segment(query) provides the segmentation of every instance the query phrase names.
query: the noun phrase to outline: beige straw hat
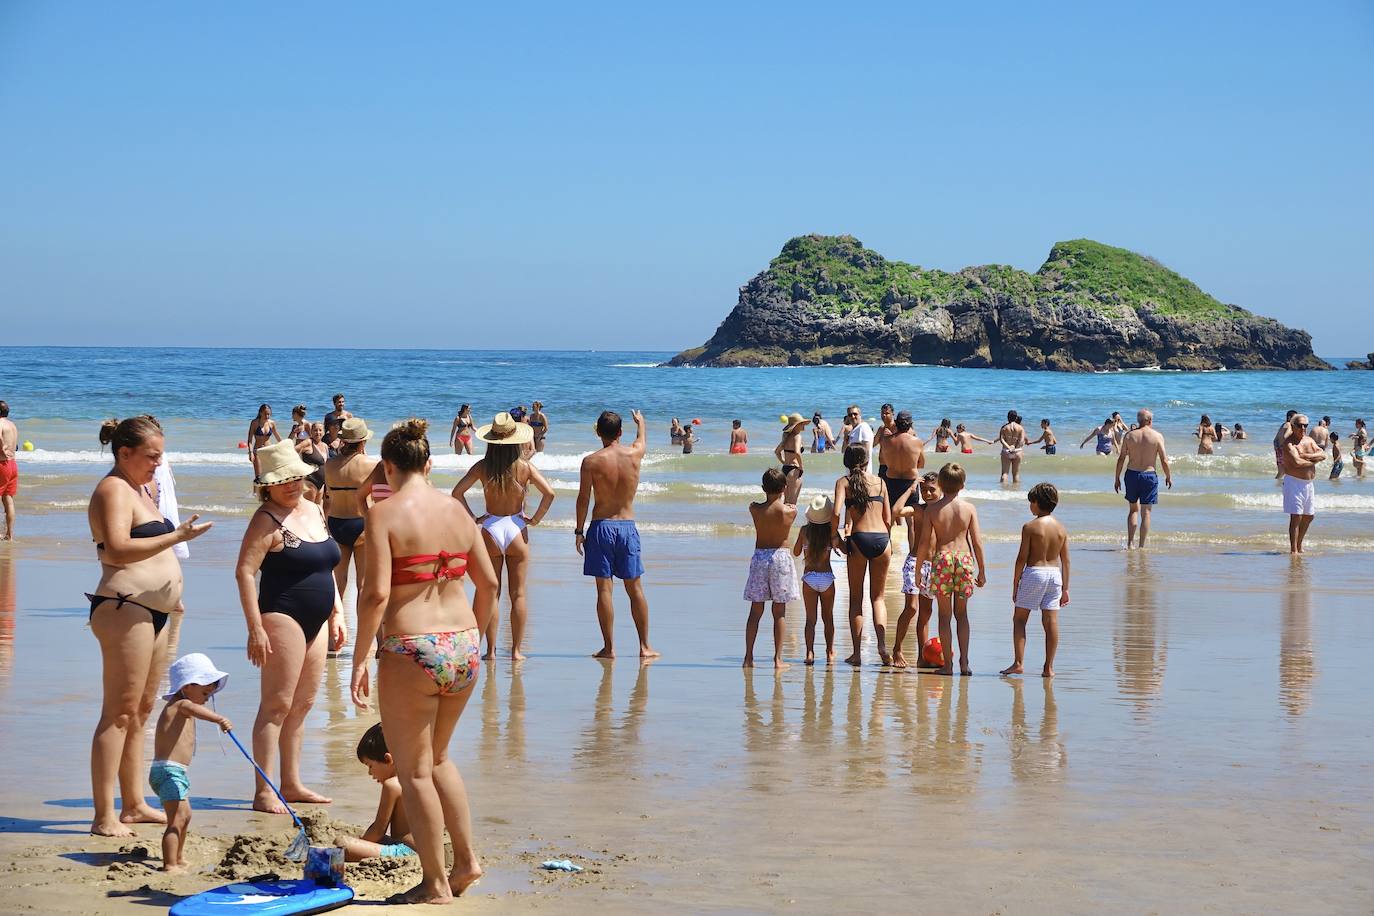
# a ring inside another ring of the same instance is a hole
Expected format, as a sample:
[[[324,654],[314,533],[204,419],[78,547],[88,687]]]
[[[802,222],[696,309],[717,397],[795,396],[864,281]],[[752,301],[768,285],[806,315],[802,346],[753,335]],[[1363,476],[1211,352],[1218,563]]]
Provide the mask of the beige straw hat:
[[[369,441],[373,434],[363,419],[358,417],[351,417],[341,423],[339,439],[348,443]]]
[[[788,427],[794,426],[798,424],[803,424],[807,422],[799,413],[793,412],[785,418],[784,424]]]
[[[834,514],[832,497],[824,494],[820,494],[813,498],[806,511],[806,518],[809,523],[820,524],[826,524],[830,522]]]
[[[315,468],[302,460],[296,449],[296,443],[288,439],[258,449],[256,453],[258,461],[259,472],[254,482],[257,486],[271,486],[301,479],[312,473]]]
[[[492,423],[478,428],[475,434],[479,440],[492,444],[519,445],[533,442],[533,428],[526,423],[516,422],[508,411],[495,414]]]

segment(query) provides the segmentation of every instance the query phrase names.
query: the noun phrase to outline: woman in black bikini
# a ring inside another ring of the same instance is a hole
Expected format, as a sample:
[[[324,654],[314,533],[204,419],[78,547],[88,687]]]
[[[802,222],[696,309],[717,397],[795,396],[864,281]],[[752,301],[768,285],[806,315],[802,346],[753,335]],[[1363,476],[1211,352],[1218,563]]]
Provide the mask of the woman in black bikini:
[[[543,410],[543,403],[535,399],[532,403],[532,411],[528,419],[529,424],[533,430],[533,447],[535,452],[542,453],[545,449],[545,441],[549,428],[548,419]]]
[[[355,581],[360,583],[365,560],[364,519],[364,503],[359,492],[376,467],[378,462],[365,454],[365,444],[373,435],[361,417],[349,417],[340,427],[338,453],[327,460],[324,469],[326,492],[324,507],[329,532],[341,549],[341,557],[335,572],[336,586],[341,596],[346,593],[350,561],[355,565]]]
[[[254,470],[255,478],[259,470],[257,451],[268,444],[274,437],[279,442],[281,438],[273,420],[271,406],[265,403],[260,405],[256,417],[250,423],[247,436],[249,458]]]
[[[849,590],[849,614],[853,652],[845,661],[852,665],[861,665],[861,643],[863,630],[862,607],[865,574],[867,574],[874,629],[882,665],[888,665],[890,660],[885,641],[886,622],[885,603],[886,577],[890,560],[891,511],[885,486],[880,478],[868,472],[868,452],[865,446],[856,444],[845,448],[843,462],[849,473],[835,482],[834,505],[845,505],[844,537],[839,532],[838,512],[832,519],[835,546],[846,553]]]
[[[459,411],[453,422],[449,437],[450,443],[456,454],[473,454],[471,442],[475,425],[469,404],[465,403],[460,406]]]
[[[301,780],[300,761],[304,720],[312,707],[322,679],[329,643],[341,644],[345,637],[341,600],[332,574],[341,557],[338,545],[328,533],[322,509],[303,498],[304,480],[312,471],[288,441],[261,449],[261,472],[255,481],[263,502],[245,530],[236,569],[239,594],[248,629],[247,653],[251,664],[262,669],[260,704],[253,730],[253,755],[263,771],[270,774],[280,750],[280,789],[288,802],[327,803],[331,800],[308,789]],[[260,776],[255,776],[254,810],[285,815],[286,810]]]
[[[102,445],[111,444],[115,466],[98,484],[89,503],[88,519],[101,567],[101,578],[90,598],[90,628],[100,643],[103,667],[103,698],[100,718],[93,737],[91,767],[95,813],[90,832],[96,835],[132,837],[131,823],[166,823],[164,814],[149,807],[145,800],[144,724],[154,705],[157,686],[165,669],[166,623],[181,601],[183,583],[180,565],[171,547],[198,537],[212,526],[208,523],[198,524],[195,514],[177,528],[163,518],[151,488],[165,446],[161,428],[148,416],[103,423],[98,436]],[[114,807],[116,782],[122,799],[118,815]]]
[[[297,443],[297,450],[303,461],[315,468],[306,478],[306,498],[318,505],[322,505],[325,486],[324,465],[328,459],[328,451],[323,441],[324,428],[322,423],[318,422],[309,425],[306,438]]]

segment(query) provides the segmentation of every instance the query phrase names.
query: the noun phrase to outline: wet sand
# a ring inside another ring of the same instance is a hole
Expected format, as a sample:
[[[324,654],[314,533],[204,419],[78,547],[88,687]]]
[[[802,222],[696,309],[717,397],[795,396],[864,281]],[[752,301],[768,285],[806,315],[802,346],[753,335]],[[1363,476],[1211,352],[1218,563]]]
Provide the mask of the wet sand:
[[[648,666],[627,655],[610,664],[586,657],[597,644],[592,592],[562,531],[537,532],[527,662],[488,664],[455,739],[454,752],[472,795],[476,838],[488,875],[462,906],[480,911],[617,912],[815,912],[912,905],[992,912],[1367,911],[1374,892],[1374,740],[1367,704],[1367,663],[1374,651],[1374,575],[1363,553],[1288,555],[1175,548],[1132,554],[1093,544],[1074,553],[1073,603],[1063,611],[1055,681],[995,676],[1010,661],[1009,582],[1015,543],[989,544],[990,585],[972,601],[974,678],[868,668],[739,669],[746,606],[739,598],[750,545],[744,538],[645,535],[654,642],[666,657]],[[204,728],[191,774],[195,814],[187,856],[197,874],[169,878],[151,870],[132,842],[89,837],[88,745],[98,700],[98,652],[80,595],[97,573],[83,540],[53,537],[0,547],[0,725],[9,751],[0,761],[0,893],[12,913],[140,913],[221,882],[211,873],[235,835],[290,837],[287,821],[248,812],[252,772],[229,742]],[[206,651],[232,678],[218,705],[247,732],[257,704],[257,677],[246,661],[231,568],[239,521],[190,561],[180,651]],[[370,820],[377,792],[352,752],[372,718],[346,702],[347,659],[332,662],[306,738],[306,779],[335,798],[328,816],[360,825]],[[357,882],[371,901],[404,887],[404,875]],[[567,856],[588,868],[581,876],[542,873],[537,862]],[[787,656],[801,660],[801,608],[789,612]],[[616,623],[619,648],[630,653],[634,635],[622,594]],[[1033,619],[1026,667],[1038,672],[1044,643]],[[160,828],[143,826],[137,842],[156,858]],[[848,654],[848,632],[840,621],[837,648]]]

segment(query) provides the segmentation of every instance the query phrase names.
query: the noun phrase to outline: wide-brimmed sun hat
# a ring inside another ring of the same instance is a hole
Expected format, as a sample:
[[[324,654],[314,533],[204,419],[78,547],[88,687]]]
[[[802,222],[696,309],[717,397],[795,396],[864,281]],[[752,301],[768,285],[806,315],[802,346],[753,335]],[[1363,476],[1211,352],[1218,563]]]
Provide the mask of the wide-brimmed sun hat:
[[[364,420],[358,417],[350,417],[341,423],[339,436],[340,441],[348,443],[369,441],[373,434]]]
[[[517,422],[509,412],[502,412],[495,415],[492,423],[478,428],[476,434],[479,440],[492,444],[519,445],[533,441],[533,429],[528,424]]]
[[[831,497],[823,493],[813,498],[806,511],[806,518],[809,523],[820,524],[829,524],[834,514],[834,505]]]
[[[808,422],[798,412],[793,412],[782,419],[785,426],[793,426],[802,423]]]
[[[256,452],[259,470],[254,482],[257,486],[271,486],[305,478],[316,469],[303,461],[296,449],[296,443],[292,440],[288,439],[259,449]]]
[[[226,685],[229,675],[217,669],[207,655],[200,653],[191,653],[176,660],[170,667],[168,674],[170,692],[163,695],[163,699],[172,700],[187,686],[193,684],[212,688],[212,692],[218,692]]]

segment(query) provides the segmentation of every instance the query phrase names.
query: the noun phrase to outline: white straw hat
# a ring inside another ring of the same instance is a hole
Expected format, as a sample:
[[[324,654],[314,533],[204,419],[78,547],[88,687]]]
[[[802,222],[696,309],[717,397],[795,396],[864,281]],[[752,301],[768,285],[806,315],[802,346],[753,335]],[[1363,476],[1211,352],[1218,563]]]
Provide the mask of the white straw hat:
[[[259,471],[254,483],[259,486],[270,486],[301,479],[312,473],[315,469],[301,459],[294,441],[287,439],[256,450]]]
[[[361,417],[350,417],[341,423],[339,437],[340,441],[348,443],[369,441],[373,434]]]
[[[494,444],[519,445],[531,442],[533,438],[533,428],[526,423],[517,422],[508,411],[494,415],[493,423],[480,427],[476,432],[477,438],[481,441]]]
[[[806,511],[806,518],[809,523],[820,524],[825,524],[830,522],[834,514],[834,507],[832,498],[824,493],[813,498]]]
[[[226,685],[229,675],[216,669],[209,657],[201,653],[191,653],[178,659],[171,665],[168,673],[170,692],[163,695],[163,699],[172,700],[187,686],[193,684],[212,688],[212,692],[218,692]]]

